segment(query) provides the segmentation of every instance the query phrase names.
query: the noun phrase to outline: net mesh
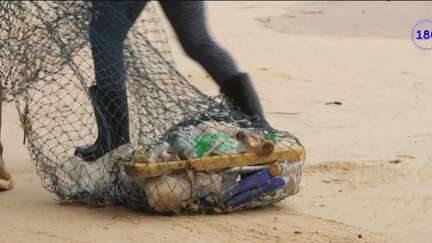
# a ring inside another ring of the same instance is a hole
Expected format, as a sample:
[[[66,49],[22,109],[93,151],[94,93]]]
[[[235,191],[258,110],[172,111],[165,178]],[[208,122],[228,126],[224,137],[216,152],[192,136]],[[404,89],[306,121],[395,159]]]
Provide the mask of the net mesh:
[[[257,119],[252,120],[221,96],[209,97],[190,84],[176,69],[168,45],[167,38],[153,2],[147,4],[144,11],[126,33],[120,60],[101,51],[112,48],[112,53],[116,53],[114,33],[96,34],[98,26],[91,26],[98,13],[91,2],[82,1],[10,2],[2,1],[0,5],[0,77],[6,100],[15,102],[19,112],[29,150],[44,187],[66,201],[77,201],[99,206],[110,203],[159,212],[202,211],[223,212],[272,204],[298,191],[304,159],[302,147],[298,140],[287,132],[264,129]],[[118,120],[109,125],[119,124],[129,129],[129,137],[122,146],[115,146],[95,161],[87,162],[74,154],[76,148],[92,144],[97,140],[99,131],[109,120],[103,110]],[[110,9],[111,21],[102,24],[107,30],[114,30],[130,23],[129,17]],[[122,98],[122,82],[110,83],[96,92],[91,92],[97,79],[102,80],[124,79],[127,100]],[[283,152],[262,155],[252,150],[269,141],[275,146],[271,150]],[[102,100],[105,107],[101,107],[99,111],[106,118],[98,122],[98,110],[94,106]],[[270,163],[257,163],[250,165],[241,160],[257,161],[272,157]],[[111,72],[116,65],[124,65],[124,73]],[[103,54],[107,55],[97,63],[92,58]],[[95,75],[95,65],[102,65],[102,71]],[[246,135],[241,141],[239,134]],[[252,139],[258,146],[252,146]],[[116,114],[122,111],[128,114]]]

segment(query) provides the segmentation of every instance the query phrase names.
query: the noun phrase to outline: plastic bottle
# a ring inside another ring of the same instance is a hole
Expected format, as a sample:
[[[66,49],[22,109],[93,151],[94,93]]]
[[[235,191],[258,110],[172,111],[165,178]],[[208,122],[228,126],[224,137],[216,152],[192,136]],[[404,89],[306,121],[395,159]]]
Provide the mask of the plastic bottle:
[[[207,173],[197,172],[195,176],[196,198],[201,199],[209,195],[217,193],[221,191],[222,183],[222,176],[216,173]]]
[[[259,197],[265,193],[277,190],[285,185],[285,181],[281,178],[271,178],[261,185],[255,188],[241,193],[229,200],[226,204],[229,207],[235,207],[242,204],[246,203]]]
[[[268,131],[265,131],[264,136],[264,138],[275,143],[276,143],[276,135],[274,131],[272,130]]]
[[[197,158],[201,158],[207,156],[212,153],[217,154],[235,154],[240,152],[239,145],[238,141],[230,137],[227,133],[221,132],[210,133],[208,132],[203,132],[195,138],[193,143],[194,155]]]
[[[263,155],[267,155],[273,152],[275,147],[274,143],[271,141],[265,139],[255,134],[248,132],[243,131],[239,131],[236,135],[236,137],[242,144],[247,150],[255,152],[257,154]]]
[[[193,131],[192,131],[187,133],[175,132],[171,133],[168,137],[168,142],[170,146],[168,150],[171,153],[178,155],[183,158],[186,159],[191,159],[193,156],[194,147],[192,146],[194,142],[194,136]]]
[[[295,173],[296,170],[298,170],[296,167],[298,166],[295,164],[284,162],[280,162],[282,163],[277,163],[271,164],[268,168],[269,173],[274,177],[283,176],[290,176],[290,174]]]
[[[254,166],[243,166],[231,168],[226,170],[225,173],[229,173],[234,174],[232,173],[243,174],[251,174],[251,173],[266,169],[268,169],[270,173],[270,166],[268,165],[256,165]]]
[[[255,173],[239,181],[238,183],[234,184],[227,188],[223,188],[220,194],[223,202],[224,202],[230,199],[234,196],[238,194],[259,186],[263,184],[271,178],[271,177],[270,173],[266,170],[262,170],[260,171]]]

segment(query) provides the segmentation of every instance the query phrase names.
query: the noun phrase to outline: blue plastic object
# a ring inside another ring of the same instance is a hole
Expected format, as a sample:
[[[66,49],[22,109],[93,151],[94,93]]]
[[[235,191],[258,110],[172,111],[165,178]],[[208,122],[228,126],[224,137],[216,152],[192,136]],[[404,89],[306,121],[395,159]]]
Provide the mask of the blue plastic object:
[[[238,194],[259,186],[263,184],[271,178],[271,176],[267,170],[262,170],[260,171],[255,173],[241,180],[240,182],[233,185],[232,186],[225,189],[221,192],[222,201],[224,202],[230,199],[234,196]]]
[[[285,185],[285,181],[283,179],[279,178],[270,178],[272,179],[268,180],[263,184],[258,187],[244,192],[239,194],[228,201],[227,204],[228,207],[235,207],[239,205],[244,204],[255,199],[259,197],[265,193],[273,191],[284,186]]]

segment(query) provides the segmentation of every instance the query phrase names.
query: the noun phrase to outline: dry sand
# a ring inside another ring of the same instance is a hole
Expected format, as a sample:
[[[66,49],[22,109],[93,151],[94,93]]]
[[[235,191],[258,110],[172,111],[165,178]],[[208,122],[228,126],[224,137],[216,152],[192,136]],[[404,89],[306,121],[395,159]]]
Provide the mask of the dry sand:
[[[415,49],[410,38],[410,31],[417,20],[432,16],[432,3],[377,2],[324,3],[268,2],[210,2],[208,6],[211,31],[218,41],[234,56],[242,70],[249,72],[257,88],[269,120],[277,128],[290,131],[301,139],[307,150],[307,163],[301,192],[271,208],[217,216],[184,216],[166,217],[145,215],[114,207],[96,209],[83,206],[59,205],[54,196],[43,190],[22,141],[15,109],[10,105],[5,108],[3,138],[7,163],[16,180],[16,189],[0,193],[0,243],[41,242],[150,242],[154,241],[191,242],[388,242],[430,242],[432,219],[432,153],[430,149],[432,142],[432,68],[432,52]],[[171,43],[176,61],[182,73],[191,77],[199,87],[211,94],[216,94],[216,88],[197,65],[186,58],[170,32]],[[325,104],[340,101],[341,105]]]

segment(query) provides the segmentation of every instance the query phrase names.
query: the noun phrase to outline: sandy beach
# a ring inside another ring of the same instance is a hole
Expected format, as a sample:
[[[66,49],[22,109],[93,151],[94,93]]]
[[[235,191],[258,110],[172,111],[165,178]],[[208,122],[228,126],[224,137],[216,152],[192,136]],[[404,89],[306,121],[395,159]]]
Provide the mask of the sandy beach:
[[[57,202],[56,197],[43,189],[27,150],[22,143],[22,133],[14,104],[8,104],[4,107],[2,135],[6,163],[16,182],[15,190],[0,192],[0,243],[68,242],[72,243],[149,242],[418,242],[430,242],[432,219],[432,153],[430,149],[432,142],[432,68],[432,51],[416,49],[411,39],[411,30],[417,21],[432,17],[432,3],[412,2],[216,2],[208,2],[209,27],[216,40],[233,55],[241,70],[249,73],[261,98],[267,118],[275,128],[288,131],[297,136],[306,148],[307,161],[300,193],[268,208],[225,215],[184,215],[171,217],[148,215],[117,207],[95,208],[79,205],[63,205]],[[185,56],[169,26],[165,20],[174,58],[180,72],[206,93],[212,95],[217,93],[217,88],[199,66]]]

